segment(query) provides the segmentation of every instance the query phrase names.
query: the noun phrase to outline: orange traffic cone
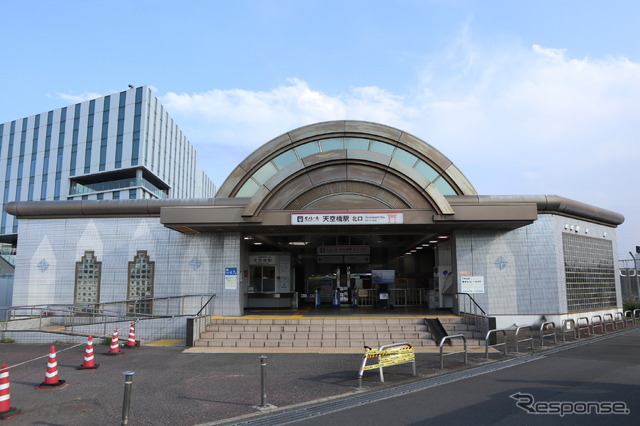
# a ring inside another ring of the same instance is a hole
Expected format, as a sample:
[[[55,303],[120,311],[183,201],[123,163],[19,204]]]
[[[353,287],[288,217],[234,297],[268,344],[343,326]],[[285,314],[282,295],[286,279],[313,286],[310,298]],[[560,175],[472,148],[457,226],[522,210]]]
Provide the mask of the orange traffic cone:
[[[57,359],[56,355],[55,346],[51,346],[45,376],[45,380],[36,389],[45,389],[60,388],[66,386],[65,381],[63,380],[59,380],[58,372]]]
[[[129,349],[134,348],[137,346],[135,338],[135,323],[132,322],[130,326],[129,333],[129,334],[126,345],[124,347]]]
[[[120,352],[119,341],[118,333],[118,330],[117,327],[114,331],[110,347],[110,350],[106,353],[104,353],[104,355],[113,356],[117,356],[125,354],[122,352]]]
[[[6,364],[2,364],[0,371],[0,420],[7,420],[12,418],[20,414],[21,410],[11,406],[10,401],[10,388],[8,368]]]
[[[80,370],[96,369],[100,367],[100,364],[95,364],[94,359],[93,347],[92,336],[88,336],[85,352],[83,365],[76,368]]]

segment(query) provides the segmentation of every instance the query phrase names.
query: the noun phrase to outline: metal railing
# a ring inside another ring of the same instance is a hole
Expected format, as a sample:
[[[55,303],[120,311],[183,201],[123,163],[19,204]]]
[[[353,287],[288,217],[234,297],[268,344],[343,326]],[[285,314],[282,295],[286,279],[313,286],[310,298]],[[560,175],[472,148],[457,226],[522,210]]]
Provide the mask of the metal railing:
[[[97,304],[56,304],[6,307],[9,312],[9,321],[5,323],[4,331],[36,331],[75,334],[78,329],[82,328],[96,330],[96,326],[102,329],[102,335],[108,336],[107,324],[135,321],[167,319],[200,315],[204,312],[209,317],[213,311],[213,305],[209,303],[216,295],[206,294],[193,294],[188,295],[126,300],[101,303]],[[136,302],[152,302],[153,313],[130,312],[129,308]],[[53,331],[51,326],[57,326]]]
[[[601,315],[593,315],[591,321],[591,326],[593,334],[596,334],[596,328],[599,328],[601,333],[604,333],[604,328],[603,324],[602,317]],[[598,322],[596,323],[595,319],[598,319]]]
[[[603,333],[607,331],[606,330],[607,325],[611,325],[611,331],[615,331],[615,325],[613,316],[611,313],[607,313],[603,315]]]
[[[624,318],[624,316],[622,312],[616,312],[614,316],[614,328],[616,329],[618,328],[618,324],[621,324],[622,328],[626,328],[626,324]]]
[[[462,293],[458,292],[454,293],[455,301],[454,307],[456,316],[464,313],[476,316],[486,316],[486,313],[473,298],[469,293]],[[460,296],[464,296],[462,299],[462,304],[460,300]]]
[[[591,328],[589,320],[587,317],[579,317],[577,320],[576,324],[576,328],[578,333],[578,337],[582,337],[582,330],[586,330],[587,332],[587,336],[591,336]],[[580,321],[580,320],[584,320],[586,324],[581,326]]]
[[[631,310],[624,311],[623,318],[625,322],[625,328],[628,322],[629,323],[633,326],[634,324],[635,326],[635,320],[634,322],[633,314]]]
[[[516,353],[519,353],[519,343],[529,341],[531,350],[533,351],[534,347],[533,336],[533,330],[532,326],[517,326],[516,329],[515,333],[515,337]],[[519,332],[523,329],[528,329],[529,331],[529,338],[523,339],[519,339]]]
[[[407,289],[389,289],[390,297],[390,303],[395,306],[399,307],[418,306],[422,306],[425,300],[423,294],[424,289],[412,288]]]
[[[452,335],[443,337],[439,343],[440,353],[440,368],[444,370],[444,357],[461,353],[464,353],[464,363],[468,365],[467,342],[465,336],[462,334],[458,334],[456,335]],[[443,346],[445,342],[454,339],[462,339],[464,343],[464,350],[462,351],[449,352],[445,353],[443,351]]]
[[[544,339],[545,337],[549,337],[553,336],[554,344],[557,344],[557,337],[556,333],[555,328],[556,327],[554,322],[543,322],[540,327],[539,332],[541,344],[541,347],[545,346],[544,345]],[[550,333],[544,334],[545,329],[547,329],[550,325],[551,327],[552,333]]]
[[[494,329],[488,331],[485,337],[485,358],[488,359],[489,357],[489,347],[505,346],[503,352],[506,356],[508,351],[507,346],[508,341],[507,340],[507,330],[503,329]],[[489,345],[489,341],[491,334],[496,334],[499,332],[503,333],[503,343],[496,343]]]
[[[575,320],[573,319],[563,319],[561,325],[561,330],[563,341],[564,342],[566,342],[566,334],[570,332],[573,332],[574,336],[574,340],[578,338],[578,333]]]

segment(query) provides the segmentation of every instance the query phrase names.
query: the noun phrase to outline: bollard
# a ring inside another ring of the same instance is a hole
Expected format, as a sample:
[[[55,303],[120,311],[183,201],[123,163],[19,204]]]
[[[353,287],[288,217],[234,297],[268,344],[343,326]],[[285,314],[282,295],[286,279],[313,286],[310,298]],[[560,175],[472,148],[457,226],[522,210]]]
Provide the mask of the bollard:
[[[122,419],[121,425],[127,425],[128,421],[130,405],[131,391],[133,375],[136,373],[132,371],[127,371],[122,373],[125,375],[125,385],[123,402]]]
[[[266,398],[266,362],[267,356],[262,355],[261,357],[260,355],[261,371],[261,402],[260,406],[261,408],[265,408],[267,407]]]

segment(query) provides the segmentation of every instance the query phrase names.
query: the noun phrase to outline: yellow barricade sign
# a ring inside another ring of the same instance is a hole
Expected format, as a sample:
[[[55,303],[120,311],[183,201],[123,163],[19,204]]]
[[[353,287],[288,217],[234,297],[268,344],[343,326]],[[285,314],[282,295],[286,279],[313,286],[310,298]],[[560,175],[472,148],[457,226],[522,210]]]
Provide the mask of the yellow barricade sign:
[[[389,366],[412,362],[413,366],[413,375],[416,376],[415,367],[415,354],[412,346],[408,343],[396,343],[382,346],[378,349],[365,348],[365,353],[363,356],[358,378],[359,386],[361,385],[362,376],[365,370],[379,369],[381,382],[384,382],[383,369],[384,368]],[[375,357],[379,363],[367,365],[367,360],[373,360]]]
[[[412,347],[410,346],[405,348],[394,350],[370,350],[366,352],[364,356],[369,359],[378,357],[378,364],[365,365],[364,370],[369,370],[399,364],[415,361],[415,354]]]

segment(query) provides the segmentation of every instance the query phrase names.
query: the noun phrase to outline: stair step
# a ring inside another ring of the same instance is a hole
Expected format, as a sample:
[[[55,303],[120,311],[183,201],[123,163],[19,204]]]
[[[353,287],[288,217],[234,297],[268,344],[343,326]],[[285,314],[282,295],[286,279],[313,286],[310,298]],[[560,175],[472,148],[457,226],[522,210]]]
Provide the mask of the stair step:
[[[366,346],[377,347],[394,342],[408,342],[416,347],[437,347],[423,318],[310,318],[306,319],[258,318],[230,318],[214,319],[196,341],[194,346],[229,348],[273,347],[290,348],[302,347],[313,348],[353,348]],[[449,335],[460,334],[465,336],[468,346],[476,346],[485,345],[482,337],[474,325],[459,317],[444,317],[439,319],[442,325]],[[452,345],[457,346],[463,345],[462,339],[452,339]]]

